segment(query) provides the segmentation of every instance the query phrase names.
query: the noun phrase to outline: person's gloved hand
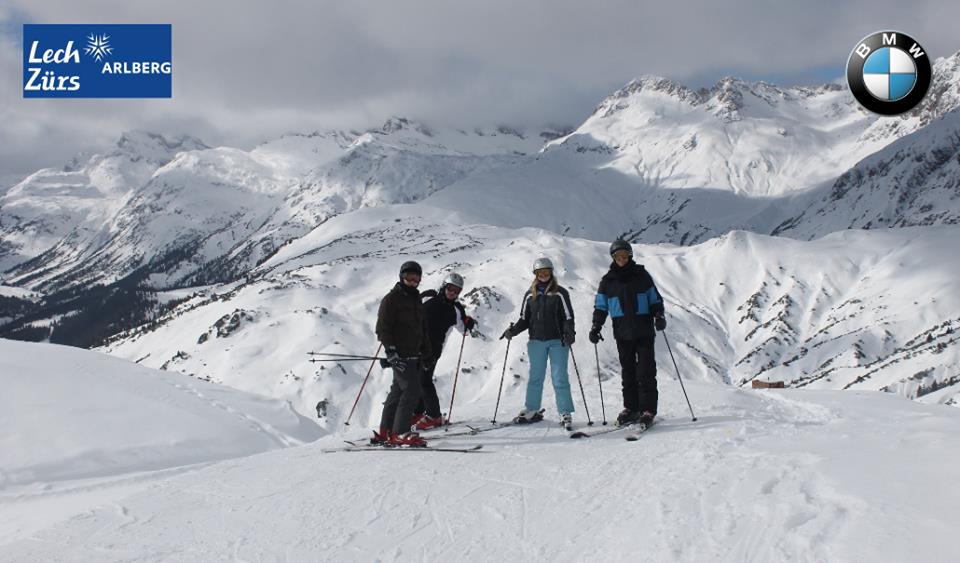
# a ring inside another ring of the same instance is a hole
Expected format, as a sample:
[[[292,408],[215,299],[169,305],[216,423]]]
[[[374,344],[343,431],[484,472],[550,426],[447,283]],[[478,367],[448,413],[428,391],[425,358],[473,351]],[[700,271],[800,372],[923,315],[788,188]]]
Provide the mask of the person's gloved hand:
[[[601,328],[596,326],[591,329],[588,335],[589,341],[594,344],[596,344],[603,339],[601,332]]]
[[[575,340],[575,331],[572,329],[565,330],[561,340],[562,344],[567,347],[571,347]]]
[[[654,320],[656,330],[661,331],[665,330],[667,324],[664,316],[656,316]]]
[[[467,331],[473,330],[476,326],[476,320],[469,316],[465,316],[463,320],[464,326]]]
[[[399,355],[395,348],[386,348],[386,363],[397,372],[402,372],[406,369],[405,363]]]
[[[513,333],[514,325],[515,324],[511,323],[508,328],[504,331],[500,337],[500,339],[504,339],[505,338],[509,340],[513,338],[516,335]]]

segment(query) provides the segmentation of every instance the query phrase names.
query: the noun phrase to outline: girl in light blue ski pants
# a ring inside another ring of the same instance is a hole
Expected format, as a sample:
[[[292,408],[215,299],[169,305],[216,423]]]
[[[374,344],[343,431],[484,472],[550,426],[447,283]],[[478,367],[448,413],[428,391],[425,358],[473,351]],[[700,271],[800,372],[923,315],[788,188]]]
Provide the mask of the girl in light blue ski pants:
[[[559,414],[574,413],[574,408],[567,370],[569,348],[562,345],[560,338],[547,341],[530,339],[527,346],[530,365],[530,373],[526,393],[525,408],[530,411],[538,411],[541,407],[544,381],[546,373],[548,357],[550,362],[552,383],[555,393],[557,410]]]

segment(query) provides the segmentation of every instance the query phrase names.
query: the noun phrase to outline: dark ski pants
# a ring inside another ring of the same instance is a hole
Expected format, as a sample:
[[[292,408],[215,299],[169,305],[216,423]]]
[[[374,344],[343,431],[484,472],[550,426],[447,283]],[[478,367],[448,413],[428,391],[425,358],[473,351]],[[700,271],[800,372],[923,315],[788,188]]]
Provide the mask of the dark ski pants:
[[[434,381],[434,373],[436,365],[436,360],[426,362],[424,368],[421,373],[421,382],[422,396],[414,412],[414,416],[425,413],[432,418],[441,417],[440,403],[436,387]]]
[[[421,372],[419,359],[405,359],[406,369],[402,372],[395,370],[391,387],[384,404],[380,427],[392,429],[393,433],[402,434],[410,431],[411,427],[410,423],[415,408],[421,397]]]
[[[656,414],[658,403],[658,395],[656,375],[657,371],[654,348],[655,335],[634,340],[616,340],[622,371],[622,387],[624,408],[637,412],[647,411]]]

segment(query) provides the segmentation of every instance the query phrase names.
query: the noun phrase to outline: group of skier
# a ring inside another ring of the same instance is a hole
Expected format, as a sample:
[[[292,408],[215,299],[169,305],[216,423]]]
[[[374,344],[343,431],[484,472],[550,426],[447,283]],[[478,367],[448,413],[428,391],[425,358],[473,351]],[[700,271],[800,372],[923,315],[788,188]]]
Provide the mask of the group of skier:
[[[448,333],[454,327],[465,335],[477,325],[457,299],[464,288],[464,279],[456,273],[447,274],[438,290],[419,291],[422,274],[421,265],[411,261],[400,266],[400,279],[379,305],[376,333],[386,353],[383,366],[393,368],[393,381],[383,409],[379,431],[374,431],[373,443],[397,446],[426,446],[418,432],[444,424],[434,381],[434,371]],[[589,339],[594,345],[603,339],[601,331],[607,317],[611,317],[621,367],[623,408],[617,418],[617,425],[652,422],[657,412],[658,398],[654,344],[656,332],[666,328],[663,300],[653,280],[644,267],[633,260],[632,248],[626,240],[618,239],[610,245],[611,266],[600,281],[596,295]],[[523,297],[518,320],[505,329],[500,339],[511,339],[528,330],[527,351],[530,365],[524,407],[514,419],[516,423],[531,423],[541,421],[543,385],[549,363],[560,423],[570,429],[575,411],[567,369],[568,356],[576,338],[574,312],[569,292],[559,284],[551,260],[539,257],[533,264],[534,279]]]

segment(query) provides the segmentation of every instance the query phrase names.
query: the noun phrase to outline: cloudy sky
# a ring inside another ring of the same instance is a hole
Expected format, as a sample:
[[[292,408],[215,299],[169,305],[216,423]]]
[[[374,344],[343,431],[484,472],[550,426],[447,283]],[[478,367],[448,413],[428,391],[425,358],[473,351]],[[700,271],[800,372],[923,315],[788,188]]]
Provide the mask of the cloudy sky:
[[[210,143],[246,147],[289,130],[374,127],[393,114],[416,118],[438,126],[579,124],[602,98],[638,74],[658,74],[703,87],[728,74],[787,85],[817,83],[841,77],[848,53],[860,38],[878,29],[900,29],[922,42],[933,59],[960,51],[960,3],[955,0],[791,1],[774,0],[706,1],[537,0],[335,1],[199,1],[111,2],[96,0],[3,0],[0,4],[0,76],[5,87],[0,92],[0,183],[45,166],[59,166],[79,150],[103,150],[126,129],[149,129],[169,134],[190,133]],[[173,23],[173,100],[84,100],[22,99],[22,23]]]

